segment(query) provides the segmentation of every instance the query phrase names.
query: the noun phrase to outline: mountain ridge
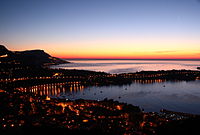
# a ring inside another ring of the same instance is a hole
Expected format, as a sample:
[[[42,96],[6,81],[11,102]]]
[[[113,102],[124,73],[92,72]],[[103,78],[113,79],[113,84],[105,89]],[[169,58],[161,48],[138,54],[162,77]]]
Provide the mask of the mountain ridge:
[[[33,50],[17,51],[11,51],[7,49],[4,45],[0,45],[0,62],[3,63],[9,63],[13,62],[23,64],[21,65],[34,66],[45,66],[61,64],[70,63],[67,61],[63,60],[59,58],[53,57],[47,53],[43,50],[37,49]]]

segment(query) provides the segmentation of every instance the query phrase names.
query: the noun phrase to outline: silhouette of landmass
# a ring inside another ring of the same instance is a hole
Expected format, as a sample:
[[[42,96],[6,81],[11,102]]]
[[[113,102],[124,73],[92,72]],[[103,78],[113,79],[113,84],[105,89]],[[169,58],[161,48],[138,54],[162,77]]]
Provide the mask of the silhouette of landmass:
[[[13,54],[13,52],[9,51],[5,46],[1,45],[0,46],[0,56],[8,54],[9,55]]]
[[[12,51],[8,50],[5,46],[1,45],[0,46],[0,59],[1,63],[18,64],[30,66],[44,66],[60,64],[68,63],[70,63],[66,61],[55,57],[53,57],[42,50],[36,50],[18,51]]]

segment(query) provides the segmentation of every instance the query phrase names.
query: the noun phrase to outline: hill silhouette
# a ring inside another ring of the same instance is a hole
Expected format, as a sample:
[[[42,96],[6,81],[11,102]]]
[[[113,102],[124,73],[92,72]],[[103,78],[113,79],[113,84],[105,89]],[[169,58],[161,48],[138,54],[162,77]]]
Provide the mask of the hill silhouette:
[[[11,54],[12,52],[8,50],[5,46],[1,45],[0,46],[0,56],[8,54]]]
[[[8,50],[5,46],[1,45],[0,46],[0,62],[5,64],[7,63],[11,64],[15,64],[20,63],[21,65],[34,66],[44,66],[60,64],[68,63],[70,63],[66,61],[55,57],[53,57],[47,53],[43,50],[36,50],[18,51],[12,51]]]

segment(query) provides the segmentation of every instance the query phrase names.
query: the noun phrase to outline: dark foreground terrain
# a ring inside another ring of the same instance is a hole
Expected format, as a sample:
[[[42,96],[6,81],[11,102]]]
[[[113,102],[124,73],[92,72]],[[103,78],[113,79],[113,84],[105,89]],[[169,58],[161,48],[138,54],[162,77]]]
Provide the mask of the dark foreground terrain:
[[[104,99],[103,101],[87,100],[80,99],[71,101],[66,99],[52,98],[20,90],[20,87],[29,86],[33,86],[39,84],[44,84],[60,82],[64,83],[77,84],[77,83],[85,86],[100,85],[121,85],[130,83],[134,80],[151,80],[155,79],[176,80],[191,80],[200,79],[200,71],[181,70],[159,71],[145,71],[133,73],[119,74],[109,74],[101,72],[78,70],[50,69],[47,65],[66,63],[66,61],[53,57],[40,50],[17,52],[10,51],[3,46],[0,45],[0,135],[33,135],[56,134],[71,135],[77,134],[81,135],[85,134],[110,135],[177,135],[181,134],[190,135],[195,135],[200,134],[200,116],[178,112],[163,110],[160,113],[156,112],[151,112],[145,113],[138,107],[124,103],[120,103],[111,99]]]
[[[200,133],[199,128],[200,116],[196,115],[182,113],[163,110],[159,113],[153,112],[145,113],[141,111],[139,107],[130,105],[124,103],[120,103],[116,101],[105,99],[103,101],[85,100],[81,99],[72,101],[68,100],[56,98],[52,99],[48,97],[34,95],[31,93],[26,93],[18,91],[7,91],[1,90],[0,95],[0,104],[1,108],[0,115],[0,134],[10,135],[17,134],[21,135],[34,134],[62,134],[66,135],[73,134],[97,134],[101,135],[105,134],[122,135],[126,134],[129,135],[168,135],[187,134],[191,135],[195,134]]]

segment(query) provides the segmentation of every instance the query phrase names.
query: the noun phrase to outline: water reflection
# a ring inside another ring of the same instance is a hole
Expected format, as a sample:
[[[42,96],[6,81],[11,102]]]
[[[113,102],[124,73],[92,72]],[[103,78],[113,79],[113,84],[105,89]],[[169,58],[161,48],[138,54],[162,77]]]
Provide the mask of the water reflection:
[[[79,82],[59,83],[46,84],[27,87],[25,88],[16,88],[19,90],[27,92],[32,92],[39,95],[44,96],[64,98],[72,99],[81,99],[102,100],[106,98],[128,103],[139,106],[146,111],[158,111],[163,108],[165,109],[184,112],[191,113],[200,114],[200,108],[199,110],[200,102],[200,80],[190,81],[169,81],[162,79],[157,79],[155,80],[134,80],[131,84],[118,86],[117,85],[99,86],[86,86]]]
[[[166,82],[168,80],[164,79],[147,79],[149,80],[145,79],[141,79],[143,80],[133,80],[134,83],[149,84],[158,83]]]
[[[73,93],[77,93],[83,91],[83,89],[86,87],[79,82],[65,82],[63,83],[57,83],[45,84],[32,86],[26,87],[15,88],[18,90],[25,92],[31,92],[37,95],[44,96],[58,97],[64,95],[69,95]]]
[[[68,96],[72,95],[70,94],[74,94],[79,93],[84,91],[84,90],[87,86],[84,85],[80,82],[64,82],[60,83],[56,83],[46,84],[37,85],[33,86],[25,87],[16,88],[16,90],[19,90],[25,92],[29,92],[33,93],[37,95],[44,96],[58,97],[63,95]],[[161,83],[166,81],[166,79],[153,79],[151,80],[133,80],[133,83],[146,84]],[[102,86],[97,86],[96,84],[96,87],[100,87]],[[122,87],[120,86],[119,86],[117,87]],[[99,92],[102,93],[102,92],[103,91]],[[96,94],[97,93],[93,94],[96,95]]]

